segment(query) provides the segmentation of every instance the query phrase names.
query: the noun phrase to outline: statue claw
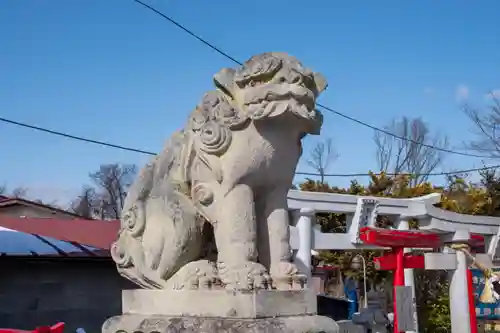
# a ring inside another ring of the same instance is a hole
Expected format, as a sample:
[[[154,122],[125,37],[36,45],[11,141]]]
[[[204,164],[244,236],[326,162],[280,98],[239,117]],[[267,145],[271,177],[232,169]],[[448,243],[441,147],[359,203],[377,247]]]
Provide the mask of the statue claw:
[[[304,289],[307,283],[307,278],[305,275],[299,274],[295,274],[297,275],[292,276],[293,282],[293,287],[292,289],[296,290],[300,290]]]
[[[298,269],[295,264],[288,262],[280,262],[273,270],[272,275],[274,283],[275,281],[274,287],[279,290],[300,290],[304,288],[306,284],[307,280],[306,276],[298,273]]]
[[[214,263],[204,260],[192,262],[182,267],[173,277],[168,280],[168,284],[166,289],[173,289],[178,290],[187,289],[191,290],[206,289],[210,289],[215,286],[218,279],[217,272]]]
[[[255,262],[245,262],[244,264],[232,265],[226,265],[222,263],[219,267],[219,273],[223,282],[227,289],[240,290],[253,290],[266,289],[271,283],[271,279],[264,266]]]

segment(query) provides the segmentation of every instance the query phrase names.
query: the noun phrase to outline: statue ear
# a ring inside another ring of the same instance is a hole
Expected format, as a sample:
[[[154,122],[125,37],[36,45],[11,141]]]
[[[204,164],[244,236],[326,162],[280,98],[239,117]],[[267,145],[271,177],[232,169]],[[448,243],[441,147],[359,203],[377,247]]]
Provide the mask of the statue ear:
[[[222,90],[228,95],[234,98],[233,93],[234,78],[235,74],[235,70],[230,68],[223,68],[223,69],[218,72],[218,73],[214,75],[214,82],[217,87]]]
[[[320,94],[327,88],[328,84],[327,80],[326,79],[321,73],[316,72],[313,74],[315,83],[318,92],[318,96]]]

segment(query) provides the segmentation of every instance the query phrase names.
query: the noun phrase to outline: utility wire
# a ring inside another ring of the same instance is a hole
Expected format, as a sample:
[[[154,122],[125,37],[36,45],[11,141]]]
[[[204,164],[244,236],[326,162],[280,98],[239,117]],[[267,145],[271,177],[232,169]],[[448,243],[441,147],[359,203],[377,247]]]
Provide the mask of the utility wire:
[[[471,153],[467,153],[453,150],[439,147],[414,140],[410,138],[403,137],[388,131],[374,126],[328,107],[319,103],[316,103],[317,106],[327,111],[354,122],[371,129],[393,137],[403,141],[407,141],[428,148],[447,153],[464,156],[482,158],[493,158],[490,156],[480,155]],[[185,32],[219,54],[239,65],[243,65],[243,63],[222,50],[218,47],[208,41],[184,26],[172,18],[140,0],[132,0],[159,15]]]
[[[69,134],[48,129],[19,122],[0,117],[0,121],[6,123],[14,125],[21,127],[35,130],[50,134],[67,138],[80,141],[109,147],[122,150],[152,155],[156,155],[155,153],[149,152],[144,150],[132,148],[114,144],[96,140],[90,139]]]
[[[369,128],[393,137],[403,141],[407,141],[418,145],[439,151],[452,154],[466,156],[470,157],[487,158],[494,158],[490,156],[480,155],[469,153],[462,152],[440,147],[439,147],[421,142],[395,134],[384,129],[379,128],[347,115],[319,103],[316,103],[316,105],[332,113],[344,118],[352,121]]]
[[[152,11],[159,15],[185,32],[191,36],[223,56],[229,59],[239,65],[243,65],[243,64],[220,49],[201,37],[196,34],[173,19],[155,8],[143,2],[138,0],[134,0],[134,1]]]
[[[0,122],[2,122],[21,127],[38,131],[45,133],[79,141],[127,151],[149,155],[156,155],[156,153],[144,150],[106,142],[69,134],[24,123],[0,117]],[[479,168],[474,168],[450,172],[416,174],[413,176],[443,176],[461,174],[478,171],[482,171],[500,168],[500,165],[494,165],[492,166],[487,166]],[[354,173],[350,174],[324,174],[325,177],[360,177],[371,176],[367,173]],[[295,174],[306,176],[322,176],[318,173],[300,172],[300,171]],[[389,176],[394,176],[398,174],[385,174]]]
[[[415,174],[408,174],[406,175],[419,177],[420,176],[449,176],[453,175],[466,174],[472,172],[492,170],[500,168],[500,165],[493,165],[491,166],[486,166],[478,168],[473,168],[461,170],[450,172],[442,172]],[[322,176],[326,177],[361,177],[372,176],[368,173],[353,173],[351,174],[325,174]],[[319,173],[297,172],[295,173],[299,175],[310,176],[321,176]],[[407,174],[403,172],[398,174],[390,173],[384,173],[385,175],[390,176],[396,176],[403,175]],[[378,174],[377,172],[373,172],[374,175]]]
[[[144,150],[87,138],[24,123],[0,117],[0,121],[9,124],[50,134],[74,140],[108,147],[127,151],[149,155],[156,155],[155,153]],[[402,140],[406,140],[427,147],[449,153],[475,157],[490,157],[463,153],[428,145],[406,138],[398,136],[392,133],[373,126],[317,103],[318,106],[328,111],[372,129],[397,138]],[[222,55],[241,66],[242,63],[227,54],[180,24],[171,18],[139,0],[133,0],[136,2],[153,11],[178,27],[187,33]],[[500,164],[478,168],[474,168],[450,172],[415,174],[415,176],[443,176],[460,174],[478,171],[482,171],[500,168]],[[360,177],[371,176],[367,173],[333,174],[329,174],[322,175],[326,177]],[[295,174],[307,176],[321,176],[317,173],[303,172],[299,171]],[[394,176],[397,174],[386,174],[389,176]]]

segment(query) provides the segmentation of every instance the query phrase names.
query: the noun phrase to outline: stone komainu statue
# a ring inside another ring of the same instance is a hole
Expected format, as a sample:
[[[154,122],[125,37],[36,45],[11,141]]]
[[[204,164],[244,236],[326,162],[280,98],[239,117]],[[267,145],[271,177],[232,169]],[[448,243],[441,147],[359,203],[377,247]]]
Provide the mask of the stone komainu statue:
[[[111,251],[120,273],[144,288],[167,289],[209,288],[218,281],[224,288],[246,290],[269,287],[272,280],[277,289],[286,288],[279,281],[289,281],[298,274],[295,265],[290,262],[289,225],[287,197],[301,152],[301,139],[307,134],[319,134],[323,117],[315,108],[315,99],[326,87],[326,81],[318,74],[307,69],[295,58],[283,53],[266,53],[251,58],[239,69],[223,69],[213,77],[217,90],[208,92],[189,117],[186,127],[172,136],[161,153],[155,157],[141,172],[129,192],[123,209],[120,234]],[[210,234],[215,241],[217,251],[216,258],[211,258],[207,250],[210,244]]]

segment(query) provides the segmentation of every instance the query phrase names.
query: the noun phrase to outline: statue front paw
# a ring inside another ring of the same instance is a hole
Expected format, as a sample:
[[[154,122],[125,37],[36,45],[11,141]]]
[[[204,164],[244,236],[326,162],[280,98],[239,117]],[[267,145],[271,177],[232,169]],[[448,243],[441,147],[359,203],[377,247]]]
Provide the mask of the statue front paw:
[[[220,284],[219,277],[214,263],[207,260],[201,260],[189,263],[182,267],[173,277],[168,280],[167,285],[165,289],[183,290],[188,289],[192,290],[201,289],[217,289]]]
[[[283,261],[271,266],[271,275],[273,282],[273,287],[280,290],[303,289],[307,283],[307,279],[305,275],[299,273],[298,269],[296,265],[292,263],[287,261]]]
[[[220,261],[217,266],[219,275],[222,282],[225,285],[226,289],[237,290],[245,290],[268,289],[271,285],[271,279],[265,267],[259,263],[253,262],[246,262],[235,264],[228,264]]]

